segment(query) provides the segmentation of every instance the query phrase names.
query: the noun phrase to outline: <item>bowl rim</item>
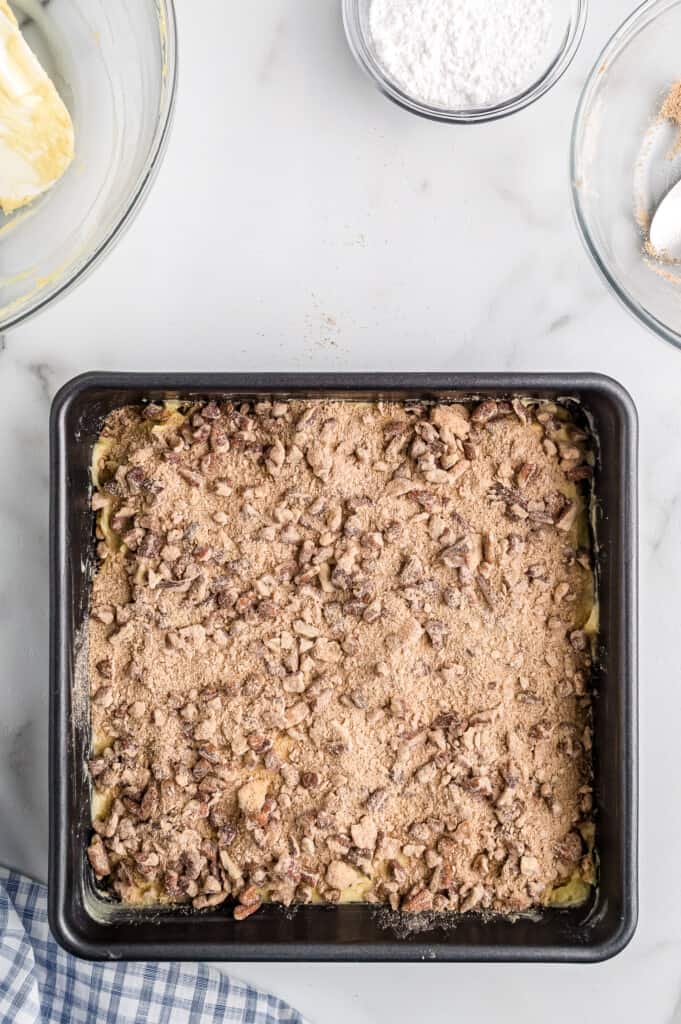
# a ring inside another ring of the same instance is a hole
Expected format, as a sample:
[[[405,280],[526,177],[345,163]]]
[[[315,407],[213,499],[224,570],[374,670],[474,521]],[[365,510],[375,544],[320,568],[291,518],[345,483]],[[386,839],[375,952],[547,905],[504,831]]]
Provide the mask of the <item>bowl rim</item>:
[[[143,167],[122,213],[113,223],[97,247],[72,264],[71,271],[52,288],[40,293],[37,301],[0,318],[0,334],[26,322],[63,297],[83,281],[98,265],[131,225],[146,199],[160,168],[167,148],[175,110],[178,80],[178,39],[176,14],[173,0],[155,0],[155,5],[164,21],[165,33],[165,78],[167,85],[159,110],[158,123]]]
[[[587,20],[589,0],[572,0],[575,15],[571,30],[567,34],[562,48],[537,79],[521,92],[509,98],[488,106],[457,109],[436,107],[412,97],[391,81],[374,58],[359,24],[358,9],[359,0],[342,0],[342,17],[347,43],[358,66],[384,96],[402,109],[428,120],[451,124],[477,124],[491,122],[520,111],[532,105],[554,86],[560,80],[571,64],[581,44]]]
[[[674,7],[681,6],[681,0],[643,0],[614,31],[600,52],[587,77],[581,92],[574,116],[570,142],[570,189],[572,210],[583,244],[593,264],[609,286],[615,297],[625,309],[649,330],[677,348],[681,348],[681,331],[677,332],[660,320],[635,299],[633,293],[624,287],[609,267],[592,235],[582,206],[579,168],[581,155],[581,140],[586,111],[603,66],[608,64],[613,57],[622,52],[628,43],[628,37],[634,28],[640,30],[664,12]]]

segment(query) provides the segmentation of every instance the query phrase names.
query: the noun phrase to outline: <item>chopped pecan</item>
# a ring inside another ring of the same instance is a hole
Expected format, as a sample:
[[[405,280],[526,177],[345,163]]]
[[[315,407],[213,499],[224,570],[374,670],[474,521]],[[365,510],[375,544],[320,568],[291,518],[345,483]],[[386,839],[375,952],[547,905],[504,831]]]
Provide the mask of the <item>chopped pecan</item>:
[[[380,810],[388,798],[388,792],[386,788],[382,787],[371,792],[367,798],[366,805],[368,810],[374,812]]]
[[[410,556],[404,563],[400,572],[400,579],[403,585],[408,586],[412,586],[420,583],[424,578],[424,571],[422,562],[415,556]]]
[[[144,821],[148,820],[154,816],[158,810],[160,797],[158,787],[154,784],[150,784],[147,788],[143,796],[141,801],[138,815],[140,819]]]
[[[447,636],[447,628],[444,622],[440,620],[430,619],[425,622],[424,627],[426,633],[431,643],[434,648],[439,648],[443,647]]]
[[[475,424],[485,424],[496,417],[498,413],[498,405],[496,401],[492,400],[484,400],[476,407],[471,414],[471,422]]]
[[[103,878],[111,873],[111,867],[107,853],[100,835],[95,835],[90,844],[87,851],[89,861],[95,873],[98,878]]]
[[[234,919],[238,921],[242,921],[249,917],[257,911],[263,903],[260,899],[258,902],[247,905],[240,904],[234,907],[233,914]]]
[[[410,913],[417,913],[431,910],[433,905],[433,894],[427,889],[421,889],[414,894],[404,899],[401,905],[401,910]]]

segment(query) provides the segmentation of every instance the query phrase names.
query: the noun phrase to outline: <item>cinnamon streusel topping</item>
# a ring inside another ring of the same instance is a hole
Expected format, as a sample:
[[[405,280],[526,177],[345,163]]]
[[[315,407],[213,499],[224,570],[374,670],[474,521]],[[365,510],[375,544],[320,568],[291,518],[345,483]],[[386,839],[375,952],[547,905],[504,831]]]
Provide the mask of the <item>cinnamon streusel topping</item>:
[[[93,586],[89,655],[93,738],[94,834],[88,853],[94,871],[125,902],[189,902],[200,909],[236,899],[235,917],[246,918],[267,899],[284,903],[362,899],[410,911],[489,909],[505,913],[587,894],[592,878],[590,675],[594,598],[584,495],[592,472],[587,436],[558,405],[517,401],[450,404],[275,400],[237,404],[216,402],[125,407],[108,416],[94,460],[100,565]]]

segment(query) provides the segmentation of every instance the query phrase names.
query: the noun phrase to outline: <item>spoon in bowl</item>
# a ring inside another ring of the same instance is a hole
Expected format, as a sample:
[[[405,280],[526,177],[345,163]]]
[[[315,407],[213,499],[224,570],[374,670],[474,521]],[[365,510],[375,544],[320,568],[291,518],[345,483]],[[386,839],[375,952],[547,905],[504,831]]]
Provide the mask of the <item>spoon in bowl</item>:
[[[649,229],[649,240],[653,249],[664,257],[673,260],[681,259],[681,179],[667,194],[656,209]]]

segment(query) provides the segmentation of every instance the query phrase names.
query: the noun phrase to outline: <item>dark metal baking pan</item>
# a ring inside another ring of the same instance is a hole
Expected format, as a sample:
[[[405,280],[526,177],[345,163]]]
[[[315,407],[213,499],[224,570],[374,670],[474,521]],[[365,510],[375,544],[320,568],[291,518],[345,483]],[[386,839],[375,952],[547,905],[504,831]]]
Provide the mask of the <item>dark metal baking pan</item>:
[[[94,373],[73,379],[55,396],[51,418],[51,553],[50,817],[49,915],[53,933],[62,946],[80,957],[165,960],[508,961],[592,962],[613,956],[629,942],[637,922],[637,416],[629,394],[613,380],[598,375],[454,374],[417,374],[262,375],[214,374],[135,375]],[[595,681],[595,797],[600,878],[590,903],[574,909],[545,909],[532,918],[510,919],[464,915],[442,927],[400,935],[383,925],[375,909],[363,904],[327,907],[303,906],[292,914],[270,905],[242,923],[234,921],[227,908],[204,913],[122,907],[97,890],[85,854],[90,828],[90,793],[86,764],[90,736],[75,664],[87,617],[94,538],[90,504],[90,465],[92,449],[106,415],[116,407],[145,399],[264,396],[408,399],[527,395],[573,402],[589,422],[598,442],[598,461],[594,480],[601,622],[599,663]]]

